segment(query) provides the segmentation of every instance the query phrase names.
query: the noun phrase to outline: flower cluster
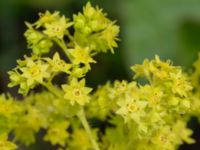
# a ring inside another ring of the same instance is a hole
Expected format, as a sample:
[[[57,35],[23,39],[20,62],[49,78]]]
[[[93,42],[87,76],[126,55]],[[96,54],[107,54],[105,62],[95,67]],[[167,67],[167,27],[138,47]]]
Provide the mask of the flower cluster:
[[[2,94],[1,96],[0,94],[0,148],[3,150],[13,150],[17,149],[17,145],[16,144],[11,142],[12,141],[8,141],[9,133],[12,132],[13,128],[14,128],[18,121],[18,119],[23,113],[23,107],[21,107],[21,104],[13,100],[11,96]]]
[[[102,9],[92,7],[91,3],[87,3],[83,10],[83,12],[73,16],[73,20],[71,21],[63,15],[56,11],[57,12],[52,13],[48,11],[39,14],[39,19],[33,23],[26,22],[27,29],[24,35],[27,41],[29,50],[31,48],[31,55],[17,61],[17,65],[15,68],[8,72],[10,80],[9,87],[19,86],[18,92],[24,96],[24,100],[18,104],[18,102],[6,100],[0,107],[0,112],[2,111],[3,116],[2,121],[2,128],[9,128],[2,135],[4,142],[2,145],[13,147],[12,149],[16,149],[15,144],[10,143],[6,140],[8,135],[13,134],[14,141],[19,141],[26,145],[29,145],[35,142],[35,136],[41,129],[45,129],[47,131],[43,139],[50,142],[54,145],[60,145],[61,148],[70,147],[74,149],[79,145],[73,145],[78,142],[76,138],[77,135],[89,136],[87,140],[85,140],[88,148],[95,147],[97,150],[98,146],[97,143],[92,139],[97,133],[91,134],[92,130],[89,126],[85,117],[84,108],[91,100],[91,94],[92,88],[87,87],[85,77],[86,73],[91,69],[91,63],[97,63],[93,58],[97,53],[106,51],[110,49],[113,53],[113,48],[117,46],[116,42],[118,39],[119,27],[112,21],[108,19]],[[58,76],[65,74],[65,80],[58,84],[56,81]],[[43,88],[41,93],[34,93],[34,89],[39,86]],[[56,44],[65,55],[60,55],[60,52],[53,49]],[[67,131],[68,127],[72,130],[71,134]],[[75,116],[81,120],[76,122]],[[18,111],[18,106],[22,110]],[[52,54],[53,50],[53,56],[48,56]],[[79,127],[79,131],[75,129]],[[73,28],[71,33],[70,28]],[[4,147],[0,145],[1,149]]]
[[[145,59],[143,63],[132,66],[131,69],[134,73],[133,81],[126,81],[126,80],[110,82],[100,86],[95,90],[87,86],[85,75],[91,68],[91,64],[96,62],[93,57],[100,52],[115,51],[113,50],[117,45],[119,28],[114,21],[109,20],[103,10],[96,7],[92,7],[88,2],[81,12],[73,16],[73,21],[57,12],[52,13],[48,11],[39,14],[39,19],[33,23],[25,22],[28,28],[25,34],[29,49],[31,49],[31,55],[17,61],[17,66],[8,72],[10,80],[9,87],[19,86],[18,93],[23,94],[23,100],[18,101],[8,94],[0,94],[0,149],[5,150],[15,150],[19,147],[14,143],[21,143],[28,146],[36,141],[36,136],[38,132],[43,131],[43,140],[49,142],[59,148],[59,150],[175,150],[184,142],[190,144],[196,142],[191,137],[193,131],[186,126],[192,115],[200,118],[200,87],[199,83],[200,73],[200,57],[194,64],[194,70],[192,74],[188,74],[182,70],[181,66],[174,66],[170,60],[162,61],[157,55],[151,60]],[[53,50],[55,43],[60,51]],[[39,91],[34,89],[40,85]],[[63,76],[63,81],[58,77]]]
[[[8,86],[10,87],[18,85],[20,86],[19,91],[19,93],[26,95],[30,89],[34,88],[37,84],[43,83],[44,79],[49,78],[50,76],[47,70],[49,66],[49,65],[44,62],[36,57],[26,57],[26,55],[24,60],[19,60],[18,62],[18,66],[11,71],[8,72],[9,76],[10,74],[10,79],[11,81]]]
[[[91,7],[91,3],[86,3],[88,4],[84,7],[83,12],[73,16],[75,32],[74,37],[76,42],[83,46],[88,45],[92,50],[96,49],[98,51],[107,52],[110,48],[111,52],[113,52],[113,48],[117,47],[116,39],[117,40],[118,40],[117,36],[119,32],[119,27],[113,22],[106,18],[106,14],[102,12],[102,10],[97,7],[95,8]]]
[[[159,57],[155,55],[155,59],[151,60],[146,59],[143,63],[132,66],[131,69],[135,72],[134,79],[141,77],[147,80],[144,85],[136,81],[129,82],[124,80],[122,81],[116,81],[112,84],[109,83],[104,86],[99,88],[93,96],[96,101],[92,102],[88,112],[93,112],[93,117],[100,117],[103,111],[106,111],[105,115],[112,117],[111,122],[115,127],[105,129],[107,132],[105,136],[106,141],[111,144],[103,149],[118,149],[121,145],[123,148],[126,144],[128,150],[129,149],[133,148],[137,150],[150,150],[148,149],[156,150],[163,149],[161,150],[176,149],[182,142],[191,143],[195,141],[191,138],[192,130],[187,128],[187,121],[192,109],[191,109],[193,101],[192,92],[192,86],[187,75],[182,71],[181,67],[172,65],[171,61],[161,61]],[[93,110],[92,106],[103,108],[100,112]],[[113,143],[113,140],[117,135],[120,140]],[[112,114],[115,113],[123,118],[123,120],[116,116]],[[116,136],[109,135],[112,134],[116,134]],[[182,133],[180,136],[180,129]]]

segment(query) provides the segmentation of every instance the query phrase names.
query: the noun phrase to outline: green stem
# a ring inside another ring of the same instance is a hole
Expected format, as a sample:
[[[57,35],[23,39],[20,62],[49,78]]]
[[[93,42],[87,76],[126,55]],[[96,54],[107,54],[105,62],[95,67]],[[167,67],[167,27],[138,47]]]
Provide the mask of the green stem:
[[[59,98],[63,98],[62,95],[58,90],[58,89],[55,88],[52,84],[48,83],[40,83],[45,87],[52,93]]]
[[[63,39],[59,40],[60,39],[54,39],[54,40],[60,47],[64,52],[67,57],[68,57],[71,62],[72,62],[71,54],[70,54],[66,45]]]
[[[91,56],[94,56],[98,54],[100,52],[96,52],[96,51],[92,53],[91,52]]]
[[[86,131],[86,132],[88,135],[93,146],[94,150],[100,150],[100,149],[96,141],[93,136],[89,125],[86,119],[85,114],[83,108],[82,108],[78,115],[79,118],[83,126]]]
[[[65,33],[71,41],[74,41],[74,37],[70,34],[68,30],[65,32]]]

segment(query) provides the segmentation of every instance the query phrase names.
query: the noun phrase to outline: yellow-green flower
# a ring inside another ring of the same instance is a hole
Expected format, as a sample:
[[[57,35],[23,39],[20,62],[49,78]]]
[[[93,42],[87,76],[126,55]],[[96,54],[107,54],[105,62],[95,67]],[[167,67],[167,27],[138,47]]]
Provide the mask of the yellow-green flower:
[[[138,64],[136,64],[133,66],[131,68],[132,71],[135,72],[134,78],[142,77],[146,77],[149,78],[150,76],[149,68],[151,67],[149,67],[150,61],[147,59],[144,60],[142,65]]]
[[[10,76],[11,83],[10,81],[9,86],[10,88],[19,84],[20,85],[19,92],[20,93],[26,95],[29,90],[30,89],[34,88],[37,84],[39,84],[43,83],[44,79],[46,79],[50,77],[50,73],[48,71],[49,65],[45,62],[41,60],[34,56],[30,57],[26,57],[25,55],[25,60],[17,60],[18,66],[8,73]]]
[[[68,134],[67,129],[69,125],[69,122],[65,121],[58,121],[50,125],[49,129],[48,129],[47,133],[44,137],[45,142],[46,141],[49,141],[54,145],[58,144],[64,146],[66,143],[66,141],[69,135]]]
[[[112,53],[113,51],[114,53],[113,48],[117,47],[117,43],[115,42],[119,39],[117,37],[119,32],[119,28],[115,23],[115,22],[108,19],[102,9],[100,9],[97,7],[92,7],[89,1],[83,9],[83,12],[73,16],[74,26],[75,30],[74,37],[75,42],[84,47],[89,47],[93,50],[99,52],[107,52],[110,48]]]
[[[117,98],[115,97],[126,95],[126,91],[127,93],[129,89],[128,90],[128,85],[127,81],[124,80],[120,81],[119,82],[118,80],[114,82],[114,88],[109,90],[111,91],[110,92],[109,97],[113,98]]]
[[[25,78],[28,86],[32,86],[35,83],[42,83],[44,79],[44,78],[48,78],[50,76],[48,72],[47,71],[47,70],[49,66],[50,65],[46,64],[39,60],[35,62],[31,59],[27,58],[26,60],[27,62],[26,66],[19,69],[23,72],[22,73],[21,76]]]
[[[85,130],[81,129],[76,129],[72,135],[72,138],[70,142],[69,143],[70,150],[87,150],[92,149],[92,145],[89,138],[88,137],[87,132],[86,134]]]
[[[0,137],[0,149],[3,150],[16,150],[17,149],[17,145],[7,140],[7,135],[5,134],[1,134]]]
[[[28,28],[24,35],[25,36],[28,43],[28,48],[32,49],[32,50],[34,54],[40,54],[38,55],[48,53],[53,44],[51,40],[47,38],[41,33],[39,31],[35,30],[32,24],[26,22],[26,24]]]
[[[110,23],[107,27],[102,33],[101,37],[103,41],[106,41],[101,43],[103,44],[104,42],[105,44],[105,48],[106,46],[108,50],[109,48],[113,54],[114,53],[114,49],[112,49],[118,47],[118,45],[116,41],[120,40],[119,39],[118,37],[117,39],[119,32],[119,26],[115,25],[114,23]]]
[[[28,43],[28,47],[29,46],[33,45],[39,42],[43,37],[43,36],[40,32],[36,31],[30,23],[26,22],[26,25],[28,28],[24,34],[25,38],[26,37]]]
[[[74,15],[73,17],[74,23],[74,27],[83,34],[87,34],[87,35],[91,33],[92,32],[96,32],[105,29],[107,25],[110,21],[110,20],[106,18],[106,14],[103,13],[102,10],[97,7],[95,8],[90,5],[89,1],[83,9],[83,14],[79,13],[78,15]]]
[[[163,99],[162,99],[164,96],[164,94],[161,88],[157,87],[155,87],[148,85],[144,85],[146,86],[141,86],[140,89],[140,98],[143,99],[147,100],[151,106],[155,108],[160,105],[160,104]]]
[[[176,140],[176,136],[171,130],[169,126],[163,126],[165,127],[161,128],[155,132],[154,136],[151,139],[151,141],[154,146],[156,150],[174,150],[177,141]]]
[[[105,116],[109,115],[111,111],[116,105],[115,101],[112,99],[110,97],[111,94],[108,94],[112,89],[111,85],[108,81],[105,85],[101,86],[98,87],[98,90],[94,91],[96,92],[92,94],[92,98],[87,109],[88,114],[86,115],[102,119],[106,117]]]
[[[21,108],[19,104],[12,99],[11,97],[7,98],[6,99],[6,95],[2,94],[1,96],[0,94],[0,115],[3,116],[4,116],[8,119],[12,119],[12,117],[14,117],[21,112],[22,112],[23,108]]]
[[[183,141],[189,144],[191,144],[195,143],[195,140],[191,138],[191,136],[193,132],[191,129],[187,128],[187,126],[186,122],[182,121],[183,120],[178,120],[174,125],[172,130],[174,130],[172,131],[176,134],[177,140],[176,139],[177,143],[181,144]]]
[[[53,13],[49,13],[51,12],[47,11],[44,13],[39,13],[39,17],[40,17],[38,21],[33,24],[37,26],[35,27],[38,28],[42,26],[46,26],[44,25],[57,21],[60,17],[59,13],[60,12],[56,11]]]
[[[90,69],[90,65],[88,64],[93,63],[97,62],[91,57],[90,52],[88,47],[83,48],[77,45],[76,46],[76,47],[70,51],[73,58],[73,64],[77,65],[82,63],[86,65],[86,68]]]
[[[63,60],[60,58],[59,53],[56,52],[53,56],[53,59],[47,59],[47,60],[49,63],[52,71],[55,72],[64,72],[68,73],[71,71],[69,71],[72,65],[67,63]]]
[[[118,109],[116,113],[122,116],[123,118],[124,116],[125,122],[127,122],[131,120],[131,119],[135,121],[136,123],[140,124],[140,123],[142,119],[146,114],[145,113],[145,107],[146,107],[148,103],[145,101],[139,100],[129,97],[125,98],[127,99],[123,99],[119,101],[118,101],[117,105],[118,104],[120,108]]]
[[[65,33],[66,29],[72,25],[72,23],[68,23],[68,20],[63,16],[61,17],[57,20],[56,21],[51,23],[45,24],[45,30],[42,32],[52,38],[55,37],[61,39],[62,39]]]
[[[73,65],[72,72],[71,70],[69,78],[79,78],[84,77],[86,73],[87,73],[89,68],[86,66],[80,67],[76,65],[74,67]]]
[[[45,115],[41,113],[39,109],[35,107],[31,106],[27,106],[26,111],[23,115],[18,118],[18,123],[15,125],[14,130],[15,140],[18,140],[23,143],[27,145],[31,145],[30,144],[35,142],[35,135],[40,129],[41,128],[45,128],[47,125],[47,119]]]
[[[179,94],[181,96],[187,97],[187,96],[190,92],[192,89],[192,87],[190,83],[189,83],[187,78],[186,75],[181,72],[181,70],[176,73],[170,73],[171,80],[173,81],[172,88],[172,92],[176,94]]]
[[[77,103],[80,105],[84,105],[89,102],[90,96],[88,95],[92,90],[91,88],[85,87],[85,79],[83,79],[80,81],[76,80],[78,79],[73,78],[70,82],[70,84],[66,84],[62,85],[62,89],[63,89],[65,93],[64,98],[70,101],[70,102],[73,106],[76,102]]]

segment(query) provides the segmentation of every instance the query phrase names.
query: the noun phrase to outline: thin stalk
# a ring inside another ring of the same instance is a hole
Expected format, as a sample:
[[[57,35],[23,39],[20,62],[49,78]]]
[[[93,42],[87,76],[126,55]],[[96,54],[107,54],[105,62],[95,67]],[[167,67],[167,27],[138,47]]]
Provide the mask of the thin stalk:
[[[79,118],[85,130],[88,135],[93,146],[94,150],[100,150],[100,149],[96,141],[93,136],[89,125],[87,120],[86,119],[85,114],[83,109],[83,107],[78,115],[78,119]]]
[[[45,82],[41,83],[44,87],[45,87],[52,93],[59,98],[63,98],[62,95],[58,90],[59,89],[56,89],[53,85],[49,83],[43,83]]]
[[[60,47],[64,52],[67,57],[68,57],[71,62],[72,62],[72,59],[69,52],[67,47],[63,39],[59,40],[58,39],[54,39],[54,40]]]

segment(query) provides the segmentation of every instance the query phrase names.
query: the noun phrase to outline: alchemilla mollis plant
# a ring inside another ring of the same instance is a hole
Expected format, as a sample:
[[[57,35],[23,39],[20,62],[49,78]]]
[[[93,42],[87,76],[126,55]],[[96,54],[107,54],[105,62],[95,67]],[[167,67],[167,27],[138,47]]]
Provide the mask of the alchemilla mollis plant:
[[[72,21],[56,11],[52,13],[48,11],[39,14],[39,19],[33,23],[26,22],[27,29],[25,35],[31,54],[21,59],[17,60],[17,66],[8,72],[10,80],[9,87],[18,86],[18,92],[23,95],[23,100],[17,100],[9,94],[1,94],[0,99],[0,150],[14,150],[20,148],[16,145],[21,144],[28,146],[36,141],[36,135],[41,130],[45,131],[43,140],[49,142],[53,145],[57,145],[59,150],[173,150],[178,149],[181,144],[186,143],[191,144],[195,142],[191,137],[193,131],[186,126],[191,117],[194,116],[200,119],[200,87],[199,83],[200,73],[200,58],[194,64],[193,73],[184,72],[180,66],[174,66],[170,60],[162,61],[157,54],[153,60],[145,59],[143,63],[132,66],[131,69],[134,73],[133,80],[129,82],[125,80],[120,81],[108,82],[104,85],[99,86],[96,90],[86,85],[87,82],[85,78],[87,72],[91,70],[91,64],[96,63],[94,56],[102,52],[109,52],[114,53],[114,49],[117,45],[119,31],[119,27],[115,21],[111,21],[103,10],[97,7],[93,7],[88,2],[81,13],[74,15]],[[106,126],[102,129],[100,125],[91,126],[90,121],[96,119],[100,122],[106,122]],[[63,82],[56,83],[54,79],[59,76],[63,77]],[[146,82],[141,83],[136,79],[143,78]],[[41,87],[38,93],[33,91],[38,86]]]

